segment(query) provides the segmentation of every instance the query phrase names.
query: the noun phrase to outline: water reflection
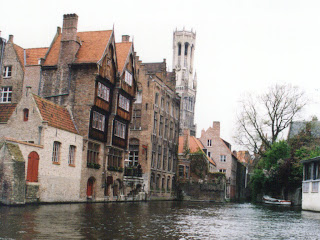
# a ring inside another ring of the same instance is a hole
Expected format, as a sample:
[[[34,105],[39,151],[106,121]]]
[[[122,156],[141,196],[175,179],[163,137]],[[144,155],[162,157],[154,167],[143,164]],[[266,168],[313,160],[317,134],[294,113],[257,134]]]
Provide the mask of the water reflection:
[[[144,202],[142,203],[118,203],[96,204],[76,204],[48,205],[17,207],[0,207],[0,239],[132,239],[316,239],[320,234],[320,213],[305,212],[295,208],[274,207],[248,204],[220,204],[197,202]]]

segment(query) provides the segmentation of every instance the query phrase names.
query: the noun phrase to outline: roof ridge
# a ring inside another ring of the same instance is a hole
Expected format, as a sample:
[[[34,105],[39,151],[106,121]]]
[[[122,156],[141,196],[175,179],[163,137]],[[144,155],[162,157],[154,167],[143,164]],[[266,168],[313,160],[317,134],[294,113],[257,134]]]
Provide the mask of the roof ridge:
[[[92,31],[86,31],[76,32],[78,33],[82,33],[95,32],[101,32],[112,31],[114,30],[94,30]]]

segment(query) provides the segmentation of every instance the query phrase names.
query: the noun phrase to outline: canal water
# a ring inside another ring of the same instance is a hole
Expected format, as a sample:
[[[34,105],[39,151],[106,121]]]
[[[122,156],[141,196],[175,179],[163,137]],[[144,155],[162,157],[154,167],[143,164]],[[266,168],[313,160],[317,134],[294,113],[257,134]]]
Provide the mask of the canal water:
[[[171,202],[113,203],[75,204],[41,205],[31,205],[20,207],[12,207],[0,206],[0,239],[132,239],[296,239],[320,239],[320,213],[308,212],[295,208],[245,204],[220,204],[205,202]]]

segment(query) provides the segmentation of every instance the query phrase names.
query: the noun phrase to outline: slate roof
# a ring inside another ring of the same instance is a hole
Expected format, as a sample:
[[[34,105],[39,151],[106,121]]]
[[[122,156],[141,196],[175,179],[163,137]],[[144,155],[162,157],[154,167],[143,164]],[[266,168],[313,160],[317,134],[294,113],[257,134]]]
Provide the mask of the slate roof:
[[[9,119],[15,109],[17,105],[16,103],[1,103],[0,106],[0,122],[4,123],[4,122],[6,123]]]
[[[67,131],[78,134],[78,132],[74,124],[70,114],[68,110],[65,108],[50,101],[44,99],[36,95],[33,95],[34,98],[39,110],[43,120],[48,122],[48,125],[53,127]]]
[[[122,73],[124,69],[126,61],[130,52],[130,50],[132,46],[132,42],[122,42],[120,43],[116,43],[116,54],[117,58],[118,70],[121,74]]]
[[[307,123],[310,123],[311,127],[310,129],[312,137],[320,138],[320,121],[313,121],[309,122],[303,121],[299,121],[295,122],[291,122],[289,130],[288,135],[288,139],[298,135],[301,131],[305,131],[307,126]]]
[[[26,49],[26,65],[39,65],[39,62],[38,62],[40,58],[44,58],[45,55],[48,50],[48,48],[28,48],[30,49]]]
[[[164,62],[161,62],[157,63],[143,63],[141,64],[145,66],[145,70],[150,73],[162,72],[162,71],[166,70],[166,63]]]
[[[104,31],[100,31],[78,32],[77,37],[79,38],[81,45],[76,55],[76,59],[75,59],[74,63],[96,63],[102,58],[110,38],[113,30],[108,30]],[[58,64],[59,55],[61,42],[61,33],[54,42],[51,47],[45,61],[44,66],[54,66]]]

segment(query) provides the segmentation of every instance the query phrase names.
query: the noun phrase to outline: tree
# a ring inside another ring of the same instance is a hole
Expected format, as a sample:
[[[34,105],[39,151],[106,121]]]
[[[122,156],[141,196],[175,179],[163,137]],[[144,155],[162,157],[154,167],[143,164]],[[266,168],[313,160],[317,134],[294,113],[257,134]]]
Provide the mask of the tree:
[[[300,112],[307,103],[304,92],[297,88],[287,84],[281,85],[276,84],[276,85],[270,87],[267,92],[257,96],[247,96],[240,101],[240,112],[237,116],[237,132],[235,138],[237,144],[244,146],[251,151],[262,155],[265,150],[270,149],[273,143],[276,142],[280,135],[289,125]]]

